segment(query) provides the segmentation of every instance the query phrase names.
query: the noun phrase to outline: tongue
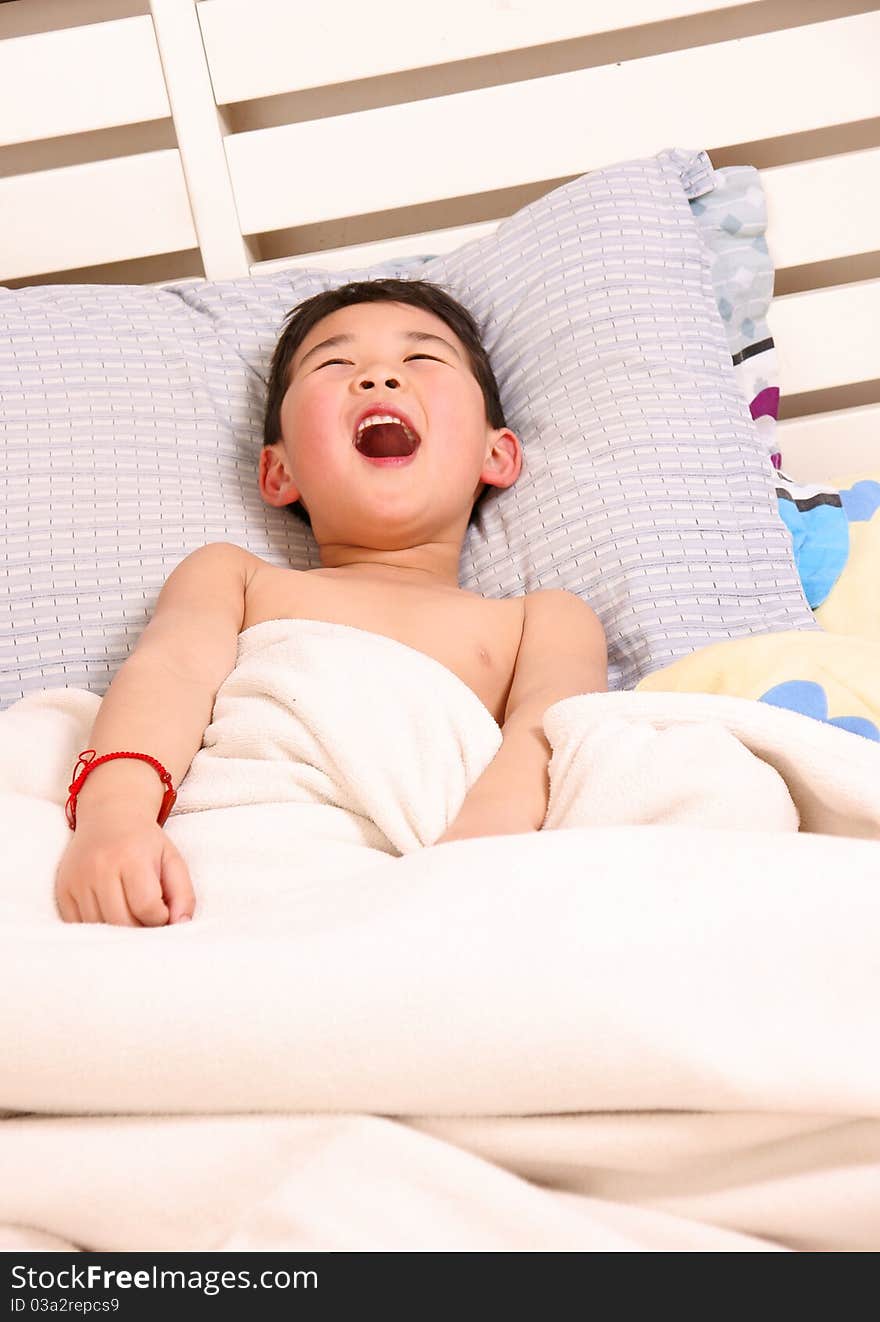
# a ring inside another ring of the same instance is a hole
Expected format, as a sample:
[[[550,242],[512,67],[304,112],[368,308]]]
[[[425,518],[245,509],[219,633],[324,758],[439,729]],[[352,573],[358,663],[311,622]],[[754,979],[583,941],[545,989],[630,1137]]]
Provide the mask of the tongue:
[[[413,451],[414,447],[401,423],[376,423],[367,428],[360,440],[357,447],[365,456],[377,458],[410,455]]]

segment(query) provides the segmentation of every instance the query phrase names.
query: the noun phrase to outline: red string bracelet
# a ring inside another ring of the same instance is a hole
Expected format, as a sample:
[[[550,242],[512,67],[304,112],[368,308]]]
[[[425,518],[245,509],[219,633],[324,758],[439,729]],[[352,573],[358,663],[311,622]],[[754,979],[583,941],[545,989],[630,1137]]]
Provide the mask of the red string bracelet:
[[[157,819],[158,824],[162,826],[168,818],[177,796],[173,788],[170,774],[158,760],[147,754],[124,751],[111,753],[95,758],[96,749],[87,749],[82,752],[74,769],[74,779],[68,787],[69,795],[66,805],[66,815],[70,829],[75,831],[76,821],[76,802],[78,794],[87,776],[102,763],[118,758],[142,760],[152,765],[159,775],[165,787],[165,791]],[[79,772],[80,765],[84,769]]]

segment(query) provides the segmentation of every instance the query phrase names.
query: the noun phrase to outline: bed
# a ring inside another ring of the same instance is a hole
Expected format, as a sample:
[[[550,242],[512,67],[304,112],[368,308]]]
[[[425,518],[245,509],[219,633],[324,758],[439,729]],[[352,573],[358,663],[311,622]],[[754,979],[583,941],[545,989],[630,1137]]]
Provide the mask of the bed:
[[[399,0],[302,10],[276,0],[17,0],[0,7],[0,420],[4,449],[0,622],[0,908],[0,1248],[19,1251],[860,1251],[880,1246],[880,1075],[876,1030],[880,925],[880,350],[880,84],[880,10],[866,4],[640,0],[613,17],[594,3],[470,0],[421,25]],[[572,697],[550,709],[552,807],[542,832],[431,845],[501,737],[469,690],[434,661],[379,636],[339,628],[329,664],[320,627],[249,634],[234,687],[217,696],[214,751],[275,666],[288,701],[307,708],[296,729],[262,706],[252,759],[280,746],[292,775],[285,803],[247,777],[231,792],[206,745],[166,826],[193,862],[205,904],[188,931],[63,925],[51,899],[69,775],[107,685],[140,636],[166,574],[199,544],[231,540],[278,564],[318,564],[304,527],[260,502],[254,478],[267,360],[284,313],[304,296],[362,274],[439,280],[477,316],[526,459],[526,480],[485,506],[465,540],[461,585],[495,598],[561,586],[593,603],[609,635],[610,693]],[[283,814],[297,866],[253,845]],[[323,777],[320,802],[296,767]]]

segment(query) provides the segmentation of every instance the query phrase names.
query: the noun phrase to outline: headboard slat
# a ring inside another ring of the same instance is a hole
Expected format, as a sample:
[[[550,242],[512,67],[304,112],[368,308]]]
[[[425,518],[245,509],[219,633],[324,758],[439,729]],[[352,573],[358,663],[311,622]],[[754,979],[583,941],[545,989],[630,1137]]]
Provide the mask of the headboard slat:
[[[788,397],[802,393],[880,379],[880,336],[876,333],[880,322],[880,278],[844,285],[807,291],[774,298],[768,316],[768,324],[777,346],[781,392]]]
[[[132,17],[8,39],[0,43],[0,146],[169,117],[170,110],[151,19],[147,15]]]
[[[436,255],[452,251],[465,243],[490,233],[497,227],[498,221],[489,221],[414,234],[335,249],[318,250],[292,257],[281,258],[255,263],[251,268],[251,274],[265,273],[290,268],[319,266],[326,269],[346,269],[369,265],[395,258],[413,255]]]
[[[880,243],[880,147],[762,170],[760,174],[767,200],[769,246],[776,270],[875,251]]]
[[[200,0],[198,12],[217,102],[221,105],[429,67],[731,8],[742,0],[632,0],[618,9],[581,0],[517,0],[517,4],[499,4],[497,0],[445,0],[441,24],[414,20],[413,0],[384,0],[379,13],[373,5],[352,6],[341,26],[332,8],[273,0]]]
[[[876,251],[878,240],[877,217],[880,213],[880,148],[872,148],[758,171],[767,200],[769,245],[776,270]],[[434,255],[448,251],[494,230],[497,220],[430,231],[343,248],[314,251],[254,264],[251,272],[318,266],[330,269],[344,269],[406,255]]]
[[[838,482],[863,476],[876,477],[880,464],[880,404],[872,404],[784,420],[779,423],[779,444],[782,454],[784,471],[799,482]]]
[[[674,145],[712,148],[880,116],[880,87],[874,55],[880,44],[880,11],[637,60],[364,111],[229,135],[225,146],[243,233],[254,234],[349,216],[356,197],[358,215],[565,177]],[[760,98],[719,95],[719,88],[741,86],[744,82],[762,86]],[[473,139],[476,125],[486,151],[458,151],[455,146]],[[796,82],[776,77],[782,60],[799,68]],[[828,79],[828,65],[847,68],[847,78]],[[443,169],[437,169],[437,152],[443,153]],[[601,136],[590,127],[601,121]]]
[[[56,271],[197,247],[197,242],[178,150],[165,150],[0,179],[0,212],[3,216],[6,241],[0,248],[0,279],[11,280],[45,271]]]
[[[153,20],[173,114],[179,149],[205,272],[213,279],[228,279],[246,275],[253,256],[241,232],[228,173],[219,113],[214,103],[209,70],[194,6],[174,0],[152,0]]]

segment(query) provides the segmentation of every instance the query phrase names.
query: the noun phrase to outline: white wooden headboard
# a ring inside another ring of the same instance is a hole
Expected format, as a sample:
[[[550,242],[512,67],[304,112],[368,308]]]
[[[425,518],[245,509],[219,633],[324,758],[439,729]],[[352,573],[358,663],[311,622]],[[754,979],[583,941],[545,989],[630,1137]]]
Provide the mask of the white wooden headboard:
[[[263,0],[14,0],[0,6],[0,281],[16,285],[67,280],[157,282],[196,275],[218,280],[288,265],[358,266],[392,255],[444,251],[492,227],[516,208],[584,171],[672,146],[707,149],[715,167],[747,163],[759,168],[768,198],[768,239],[778,274],[769,322],[779,350],[785,468],[803,481],[880,466],[880,11],[874,5],[780,0],[631,0],[614,8],[588,0],[447,0],[429,16],[410,0],[338,0],[332,5]]]

